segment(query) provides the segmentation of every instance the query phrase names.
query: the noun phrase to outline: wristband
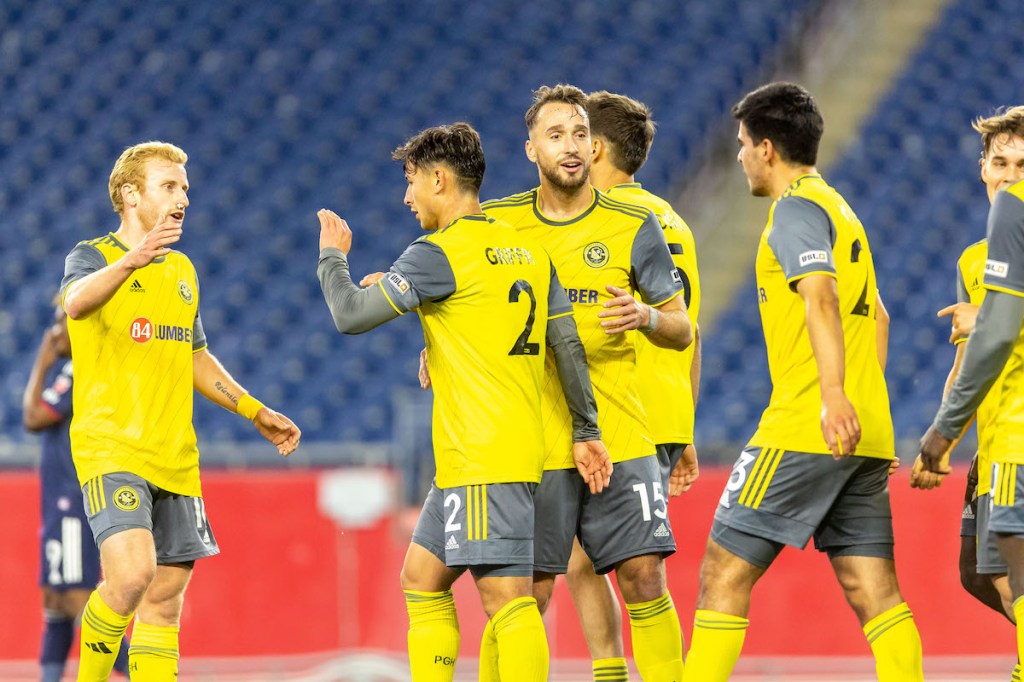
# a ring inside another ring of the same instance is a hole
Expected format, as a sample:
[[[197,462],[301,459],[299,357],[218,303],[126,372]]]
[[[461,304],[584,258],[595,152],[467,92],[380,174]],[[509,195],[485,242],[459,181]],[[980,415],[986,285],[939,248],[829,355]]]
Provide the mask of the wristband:
[[[648,306],[649,310],[649,321],[647,326],[638,328],[639,331],[646,336],[652,333],[656,330],[658,323],[658,318],[659,314],[656,308],[652,306]]]
[[[261,402],[247,393],[242,395],[237,404],[236,409],[237,413],[250,421],[254,421],[260,409],[265,407]]]

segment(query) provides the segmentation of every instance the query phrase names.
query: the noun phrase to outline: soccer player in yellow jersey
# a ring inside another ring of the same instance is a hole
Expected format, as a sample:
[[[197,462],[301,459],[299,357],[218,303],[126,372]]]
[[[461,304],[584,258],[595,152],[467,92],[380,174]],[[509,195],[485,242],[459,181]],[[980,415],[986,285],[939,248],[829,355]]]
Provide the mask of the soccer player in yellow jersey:
[[[82,616],[79,680],[107,680],[129,621],[136,616],[129,648],[129,667],[133,680],[173,680],[177,674],[179,620],[185,591],[196,559],[220,552],[207,519],[200,486],[196,440],[192,422],[193,391],[246,418],[285,456],[297,447],[301,432],[290,420],[262,405],[234,380],[208,350],[199,312],[199,290],[195,270],[187,256],[171,248],[181,237],[188,202],[187,155],[175,145],[149,141],[126,149],[114,166],[109,182],[110,198],[121,220],[117,231],[77,245],[67,257],[61,293],[75,359],[74,412],[70,432],[72,452],[93,534],[99,547],[104,579],[91,595]]]
[[[994,428],[999,418],[999,401],[1002,395],[1002,384],[1012,367],[1007,363],[977,408],[978,450],[969,473],[961,531],[960,573],[962,586],[981,602],[1013,620],[1012,596],[1007,573],[1008,568],[996,545],[996,534],[989,532],[992,508],[992,450],[998,436]],[[994,202],[998,193],[1024,178],[1024,107],[1016,106],[975,121],[973,127],[981,134],[982,154],[980,159],[981,179],[985,185],[990,203]],[[944,394],[948,395],[962,367],[967,341],[975,325],[979,309],[986,297],[985,269],[988,258],[988,242],[984,239],[966,248],[958,261],[957,278],[958,302],[942,310],[939,314],[952,316],[951,342],[958,345]],[[928,489],[939,484],[945,474],[919,470],[923,462],[919,456],[911,485]],[[948,450],[943,457],[941,471],[947,471]],[[1012,679],[1019,679],[1021,671],[1019,662]]]
[[[999,556],[993,537],[987,533],[988,509],[990,504],[991,470],[988,452],[993,434],[990,425],[997,409],[994,403],[996,391],[990,393],[978,408],[978,452],[972,465],[966,492],[962,527],[961,580],[965,588],[983,603],[1004,614],[1012,615],[1005,563]],[[1024,177],[1024,105],[1000,111],[990,117],[977,119],[972,126],[981,134],[982,154],[979,160],[981,181],[985,184],[990,204],[999,192]],[[945,392],[951,387],[961,367],[966,341],[975,324],[978,310],[985,296],[983,278],[988,249],[987,240],[983,239],[966,248],[958,261],[957,276],[958,302],[939,311],[939,316],[951,316],[952,330],[950,339],[957,347]],[[918,457],[912,482],[915,487],[930,488],[940,484],[943,475],[922,471]]]
[[[437,474],[413,535],[401,576],[410,619],[408,642],[412,677],[416,682],[451,681],[459,646],[458,625],[450,586],[468,568],[474,578],[497,643],[497,665],[504,680],[547,681],[548,651],[544,627],[532,591],[534,515],[534,490],[541,477],[545,453],[540,401],[546,357],[554,363],[574,421],[571,453],[583,482],[596,494],[607,484],[612,465],[599,438],[596,408],[584,354],[567,299],[542,244],[481,212],[479,194],[486,164],[478,134],[466,123],[425,129],[396,150],[393,157],[403,163],[408,186],[404,200],[428,234],[411,244],[385,275],[363,290],[351,280],[348,259],[352,236],[347,224],[331,211],[320,211],[321,234],[318,273],[326,300],[339,331],[359,334],[415,309],[423,325],[434,393],[433,436]]]
[[[601,430],[616,469],[612,484],[601,496],[593,496],[575,481],[571,471],[569,414],[561,404],[561,391],[549,367],[543,401],[547,455],[543,479],[537,493],[534,593],[544,612],[557,574],[566,573],[575,535],[601,575],[614,570],[629,612],[635,660],[644,680],[680,681],[682,674],[681,631],[665,578],[664,558],[676,550],[666,509],[655,446],[640,398],[636,361],[637,329],[657,346],[682,350],[692,342],[692,328],[683,303],[681,278],[669,252],[661,225],[649,209],[612,199],[589,184],[592,149],[586,94],[571,85],[538,88],[526,117],[528,158],[538,166],[540,186],[534,190],[484,203],[485,214],[508,222],[521,232],[539,241],[551,256],[569,298],[585,349],[596,394]],[[602,672],[619,675],[620,667]]]
[[[756,284],[773,388],[770,402],[751,441],[741,454],[719,502],[701,570],[693,639],[687,662],[687,680],[706,682],[727,681],[742,648],[753,587],[786,545],[802,548],[813,535],[816,548],[827,553],[837,578],[875,654],[877,677],[884,682],[923,680],[920,636],[896,580],[887,472],[894,457],[894,438],[883,371],[883,315],[866,231],[846,201],[822,179],[814,167],[824,122],[809,92],[791,83],[770,83],[746,95],[731,111],[738,122],[739,159],[753,195],[774,199],[756,256]]]
[[[634,177],[647,159],[655,133],[655,125],[648,107],[626,96],[602,91],[588,94],[587,108],[592,138],[591,184],[609,197],[649,208],[657,217],[683,284],[683,296],[694,331],[694,343],[682,352],[661,348],[643,339],[637,339],[637,374],[641,398],[661,466],[662,480],[658,490],[671,496],[680,494],[691,486],[698,476],[696,451],[693,444],[694,411],[699,383],[700,357],[700,339],[697,324],[700,296],[699,280],[693,235],[689,228],[667,202],[644,189]],[[621,612],[607,575],[597,575],[590,560],[577,541],[574,546],[565,580],[574,601],[593,662],[594,679],[609,682],[628,679],[621,633]]]

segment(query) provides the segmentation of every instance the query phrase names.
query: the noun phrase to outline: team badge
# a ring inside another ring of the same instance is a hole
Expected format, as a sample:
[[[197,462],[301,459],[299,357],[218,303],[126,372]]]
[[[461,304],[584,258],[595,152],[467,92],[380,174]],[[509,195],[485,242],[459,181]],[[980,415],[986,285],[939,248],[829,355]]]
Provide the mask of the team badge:
[[[585,247],[583,253],[583,258],[587,265],[593,268],[600,268],[607,264],[609,260],[609,253],[608,249],[603,243],[597,242],[592,242]]]
[[[193,301],[193,293],[191,288],[184,280],[179,280],[178,285],[178,292],[183,301],[188,305],[191,305]]]
[[[138,496],[134,489],[128,486],[122,486],[115,491],[112,497],[114,504],[117,508],[127,512],[134,511],[139,507],[140,501]]]

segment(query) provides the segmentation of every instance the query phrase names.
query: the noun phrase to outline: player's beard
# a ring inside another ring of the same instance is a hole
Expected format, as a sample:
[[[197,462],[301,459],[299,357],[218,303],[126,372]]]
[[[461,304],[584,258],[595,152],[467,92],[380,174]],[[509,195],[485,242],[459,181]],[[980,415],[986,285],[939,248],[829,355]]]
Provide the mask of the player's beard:
[[[589,183],[590,160],[585,158],[578,158],[583,165],[582,172],[575,178],[567,178],[560,175],[560,164],[556,164],[549,166],[542,164],[538,164],[542,174],[555,189],[565,194],[570,195],[574,194]]]

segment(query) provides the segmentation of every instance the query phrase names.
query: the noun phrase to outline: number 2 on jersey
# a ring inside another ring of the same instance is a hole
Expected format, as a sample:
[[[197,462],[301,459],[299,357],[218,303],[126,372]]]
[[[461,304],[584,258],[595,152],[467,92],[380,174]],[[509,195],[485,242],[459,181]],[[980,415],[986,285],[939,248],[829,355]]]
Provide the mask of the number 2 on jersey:
[[[530,302],[530,308],[524,329],[507,355],[538,355],[540,350],[539,343],[528,341],[533,329],[537,304],[531,285],[527,281],[520,279],[514,282],[509,292],[508,301],[513,304],[518,302],[523,292],[528,295]]]

